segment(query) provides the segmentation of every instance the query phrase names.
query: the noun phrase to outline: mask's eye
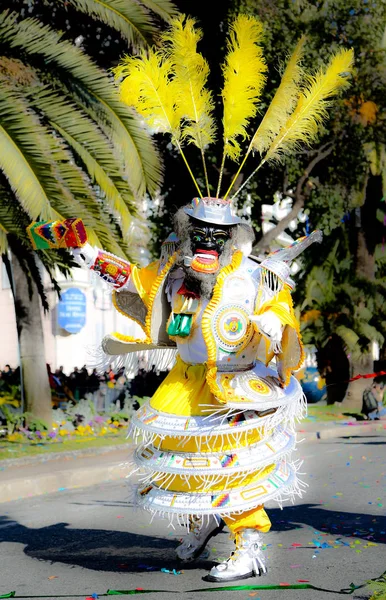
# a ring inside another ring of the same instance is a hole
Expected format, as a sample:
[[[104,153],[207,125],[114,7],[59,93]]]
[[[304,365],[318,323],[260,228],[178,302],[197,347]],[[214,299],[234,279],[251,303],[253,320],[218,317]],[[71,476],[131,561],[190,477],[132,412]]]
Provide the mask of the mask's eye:
[[[214,239],[217,245],[222,248],[225,244],[228,239],[229,236],[223,231],[219,231],[214,233]]]
[[[202,234],[201,234],[197,232],[193,232],[192,237],[192,241],[197,243],[198,242],[202,241],[203,237]]]

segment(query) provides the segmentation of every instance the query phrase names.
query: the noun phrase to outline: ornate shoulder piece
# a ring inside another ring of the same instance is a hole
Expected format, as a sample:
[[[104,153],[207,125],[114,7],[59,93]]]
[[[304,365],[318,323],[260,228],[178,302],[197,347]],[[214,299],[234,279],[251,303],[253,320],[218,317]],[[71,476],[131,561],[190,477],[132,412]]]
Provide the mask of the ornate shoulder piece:
[[[263,270],[263,283],[269,287],[274,293],[278,293],[285,283],[294,289],[294,283],[290,277],[290,263],[314,242],[321,243],[323,236],[321,230],[316,230],[309,235],[299,238],[292,244],[289,247],[277,250],[269,254],[268,257],[261,262],[261,267]]]

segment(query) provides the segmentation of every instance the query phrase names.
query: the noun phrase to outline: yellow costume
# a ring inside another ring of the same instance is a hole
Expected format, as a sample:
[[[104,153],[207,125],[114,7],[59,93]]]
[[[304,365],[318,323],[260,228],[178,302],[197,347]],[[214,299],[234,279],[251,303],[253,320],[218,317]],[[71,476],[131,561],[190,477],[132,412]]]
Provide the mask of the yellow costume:
[[[118,310],[142,325],[143,340],[129,338],[118,333],[107,336],[102,343],[109,363],[112,354],[126,355],[130,361],[132,351],[148,348],[159,353],[177,350],[177,361],[148,404],[142,406],[132,419],[132,434],[139,443],[135,456],[136,466],[144,472],[143,482],[138,491],[138,501],[146,509],[180,519],[200,515],[220,515],[234,533],[242,528],[253,528],[265,532],[270,529],[270,522],[262,506],[267,499],[286,499],[300,492],[295,465],[287,460],[295,444],[293,424],[305,412],[302,389],[290,372],[300,367],[303,355],[298,326],[293,310],[289,284],[282,278],[268,269],[269,261],[261,265],[234,249],[229,265],[219,271],[211,299],[193,298],[180,292],[186,275],[176,264],[176,252],[166,261],[157,261],[142,269],[133,268],[129,288],[114,292],[114,302]],[[258,320],[269,312],[279,318],[282,330],[282,344],[273,344],[259,329]],[[164,335],[177,315],[184,315],[192,313],[192,324],[188,335]]]

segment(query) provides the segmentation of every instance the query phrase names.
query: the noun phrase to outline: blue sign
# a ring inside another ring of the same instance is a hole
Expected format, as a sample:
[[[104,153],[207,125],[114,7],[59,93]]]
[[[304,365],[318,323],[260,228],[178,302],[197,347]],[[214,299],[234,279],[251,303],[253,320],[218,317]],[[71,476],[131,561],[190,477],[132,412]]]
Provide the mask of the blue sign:
[[[65,291],[64,291],[58,304],[58,326],[70,333],[78,333],[84,326],[86,322],[86,296],[79,288],[69,288]]]

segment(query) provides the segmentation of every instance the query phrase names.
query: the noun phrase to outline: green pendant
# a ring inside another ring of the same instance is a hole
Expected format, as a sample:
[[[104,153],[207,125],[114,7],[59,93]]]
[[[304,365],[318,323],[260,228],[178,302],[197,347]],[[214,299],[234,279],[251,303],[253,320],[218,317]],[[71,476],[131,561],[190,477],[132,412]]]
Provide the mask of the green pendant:
[[[185,337],[189,336],[191,331],[193,315],[179,314],[174,314],[173,312],[172,318],[168,326],[167,333],[171,336],[176,336]]]

